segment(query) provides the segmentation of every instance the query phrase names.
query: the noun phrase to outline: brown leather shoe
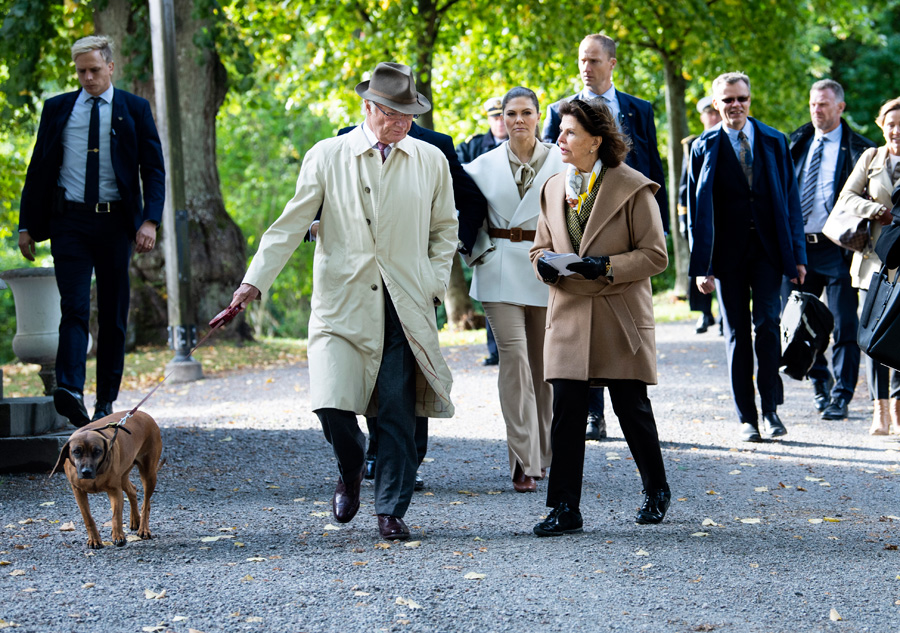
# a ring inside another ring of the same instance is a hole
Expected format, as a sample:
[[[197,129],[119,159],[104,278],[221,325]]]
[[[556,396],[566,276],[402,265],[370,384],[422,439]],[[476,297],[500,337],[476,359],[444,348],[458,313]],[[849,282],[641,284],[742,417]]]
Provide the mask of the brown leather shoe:
[[[352,520],[358,511],[360,506],[360,495],[361,485],[365,472],[365,465],[363,465],[358,475],[353,481],[345,483],[342,477],[339,478],[333,498],[333,513],[336,520],[341,523],[346,523]]]
[[[379,530],[381,537],[387,540],[408,540],[410,537],[410,532],[402,518],[390,515],[379,514],[377,515]]]
[[[530,492],[534,492],[538,489],[534,477],[525,475],[521,466],[517,462],[513,482],[513,486],[516,491],[521,493]]]

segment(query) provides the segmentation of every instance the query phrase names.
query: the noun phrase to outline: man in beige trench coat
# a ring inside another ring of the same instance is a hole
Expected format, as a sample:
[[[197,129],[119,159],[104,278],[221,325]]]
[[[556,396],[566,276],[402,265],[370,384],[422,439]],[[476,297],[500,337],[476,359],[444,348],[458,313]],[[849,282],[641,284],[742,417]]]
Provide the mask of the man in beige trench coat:
[[[457,243],[457,223],[448,162],[436,147],[407,136],[414,116],[428,111],[431,105],[417,90],[409,67],[389,62],[378,64],[370,79],[355,86],[364,101],[366,121],[350,133],[321,141],[307,152],[298,178],[295,196],[261,239],[260,246],[231,304],[245,307],[267,290],[302,239],[321,206],[322,210],[315,251],[308,352],[311,383],[311,403],[335,452],[340,474],[333,501],[334,516],[338,522],[349,522],[359,509],[360,488],[364,472],[365,440],[355,416],[378,414],[378,451],[375,474],[375,505],[381,537],[392,540],[410,538],[403,519],[413,494],[417,460],[414,440],[415,416],[451,417],[454,409],[449,396],[453,380],[440,352],[434,310],[445,294]]]

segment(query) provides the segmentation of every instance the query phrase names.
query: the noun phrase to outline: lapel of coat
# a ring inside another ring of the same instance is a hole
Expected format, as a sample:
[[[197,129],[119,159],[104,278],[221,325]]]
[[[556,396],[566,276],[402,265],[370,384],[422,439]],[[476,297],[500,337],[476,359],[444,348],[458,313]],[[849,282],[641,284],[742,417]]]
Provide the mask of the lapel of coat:
[[[874,200],[890,208],[891,206],[890,197],[894,187],[889,167],[890,164],[887,146],[883,146],[878,148],[868,168],[868,194]]]
[[[558,176],[548,180],[544,189],[544,198],[547,206],[545,210],[546,220],[551,236],[551,243],[556,253],[575,253],[567,227],[566,216],[568,207],[565,198],[565,176]]]
[[[632,192],[627,187],[623,186],[619,178],[619,167],[608,169],[597,193],[592,210],[584,230],[579,252],[582,257],[586,254],[592,243],[603,229],[621,209],[625,202]]]
[[[518,208],[521,203],[517,187],[511,172],[507,151],[507,140],[501,145],[464,166],[477,185],[484,193],[489,202],[490,210],[505,221],[505,225],[495,228],[509,228]]]
[[[549,152],[540,170],[536,175],[531,186],[518,204],[510,221],[510,226],[524,226],[533,221],[540,213],[539,197],[541,189],[549,177],[562,170],[564,166],[561,160],[561,155],[557,146],[552,145],[548,148]],[[515,195],[518,199],[518,189],[513,181]]]
[[[78,97],[81,91],[79,90],[73,92],[67,93],[61,103],[53,124],[52,132],[50,137],[51,147],[62,143],[61,136],[68,122]]]

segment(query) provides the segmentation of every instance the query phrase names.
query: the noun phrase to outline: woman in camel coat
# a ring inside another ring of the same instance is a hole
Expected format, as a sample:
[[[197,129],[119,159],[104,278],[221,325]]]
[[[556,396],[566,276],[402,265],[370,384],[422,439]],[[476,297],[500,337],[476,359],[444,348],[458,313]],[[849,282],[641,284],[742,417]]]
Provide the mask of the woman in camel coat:
[[[900,97],[884,103],[875,122],[881,127],[886,142],[883,146],[866,150],[860,157],[845,185],[833,210],[840,211],[870,219],[871,242],[863,252],[854,252],[850,270],[853,286],[861,290],[861,304],[863,303],[872,278],[881,268],[882,264],[872,245],[878,240],[883,226],[891,223],[891,194],[900,179],[894,177],[900,170]],[[886,435],[890,432],[900,433],[900,374],[865,355],[866,375],[874,410],[870,433],[874,435]]]
[[[670,498],[655,422],[646,387],[657,382],[655,336],[650,277],[665,270],[668,260],[662,225],[654,195],[657,185],[623,162],[629,147],[603,102],[574,99],[561,105],[562,125],[558,143],[568,170],[549,179],[543,188],[537,234],[530,255],[538,277],[550,286],[544,353],[545,379],[553,386],[552,459],[549,477],[547,504],[553,511],[533,529],[538,536],[549,536],[582,531],[580,504],[585,447],[584,438],[590,385],[606,385],[627,442],[641,474],[646,499],[635,520],[639,523],[659,523],[666,513]],[[582,260],[568,265],[561,273],[547,261],[550,253],[575,253]]]

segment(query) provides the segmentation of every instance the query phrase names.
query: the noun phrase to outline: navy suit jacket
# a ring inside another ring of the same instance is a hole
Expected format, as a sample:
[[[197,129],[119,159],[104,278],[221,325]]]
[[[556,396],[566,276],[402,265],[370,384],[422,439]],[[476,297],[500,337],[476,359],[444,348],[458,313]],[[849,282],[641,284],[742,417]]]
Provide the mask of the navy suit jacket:
[[[666,186],[666,179],[658,149],[653,107],[649,102],[617,90],[616,93],[620,108],[622,128],[632,140],[632,149],[626,158],[625,163],[660,185],[655,195],[660,210],[664,231],[669,233],[669,205]],[[544,142],[556,144],[558,138],[561,119],[559,114],[560,100],[549,107],[542,135]],[[574,95],[564,99],[568,101],[579,95]]]
[[[487,216],[487,202],[475,183],[461,165],[451,137],[422,127],[413,122],[409,132],[409,136],[426,142],[440,149],[447,159],[449,164],[456,207],[459,212],[459,224],[458,235],[467,250],[471,250],[474,245],[478,230],[482,225]],[[339,130],[338,136],[348,133],[357,126],[349,126]]]
[[[149,220],[161,224],[165,193],[165,167],[160,141],[148,101],[118,88],[114,92],[112,108],[110,154],[119,193],[127,214],[128,228],[132,238],[143,222]],[[57,211],[58,179],[64,151],[62,137],[80,90],[50,98],[44,105],[35,146],[27,172],[21,199],[19,229],[27,229],[31,237],[37,242],[49,239],[53,213]]]
[[[862,154],[868,148],[875,147],[875,143],[851,130],[845,121],[841,118],[841,142],[834,177],[834,187],[832,205],[836,203],[841,192],[854,167]],[[791,141],[790,150],[795,170],[805,163],[809,150],[810,145],[815,136],[815,130],[812,123],[808,123],[795,130],[790,136]]]
[[[797,265],[807,265],[803,220],[800,208],[798,189],[786,137],[780,132],[750,117],[748,121],[755,126],[755,147],[762,151],[765,170],[762,174],[767,180],[770,196],[768,203],[774,215],[775,235],[758,235],[770,251],[780,253],[783,274],[790,278],[798,277]],[[715,172],[722,143],[729,143],[721,123],[703,133],[692,145],[688,199],[688,218],[691,241],[690,276],[699,277],[716,274],[712,267],[714,240],[714,204],[713,195]]]

